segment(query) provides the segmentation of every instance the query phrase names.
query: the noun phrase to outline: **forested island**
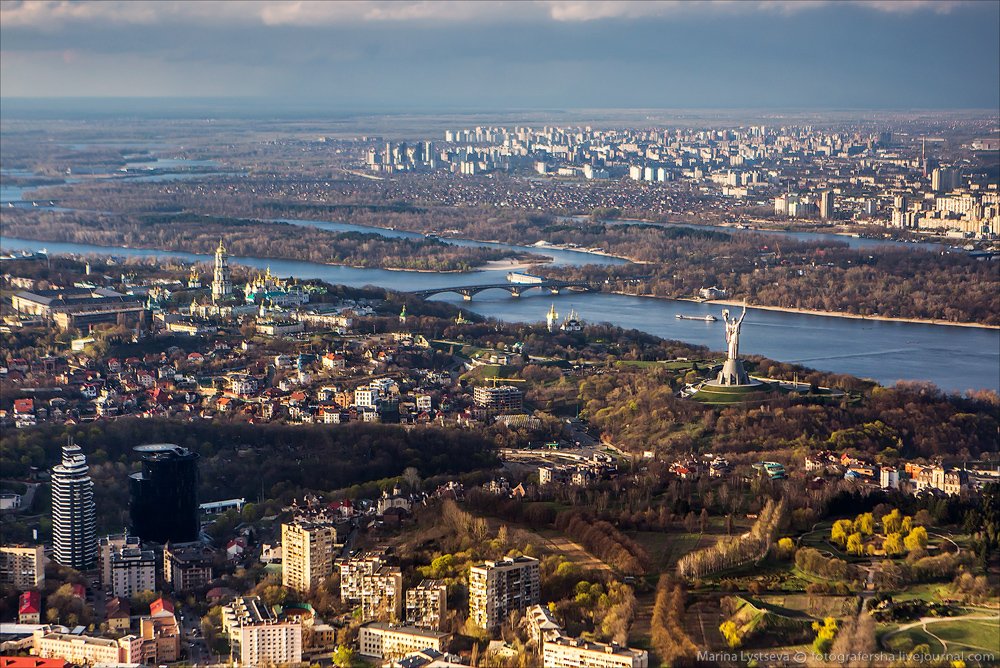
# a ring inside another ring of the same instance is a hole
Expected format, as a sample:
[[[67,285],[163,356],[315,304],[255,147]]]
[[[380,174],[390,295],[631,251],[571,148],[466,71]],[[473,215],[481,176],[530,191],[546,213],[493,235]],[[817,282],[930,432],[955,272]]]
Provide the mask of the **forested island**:
[[[283,259],[366,268],[400,269],[420,271],[455,272],[469,271],[490,261],[521,258],[516,252],[504,249],[455,246],[433,238],[413,239],[393,238],[358,232],[336,232],[286,223],[182,213],[108,214],[10,208],[4,211],[4,233],[8,236],[24,239],[212,254],[222,237],[230,253],[237,256]]]

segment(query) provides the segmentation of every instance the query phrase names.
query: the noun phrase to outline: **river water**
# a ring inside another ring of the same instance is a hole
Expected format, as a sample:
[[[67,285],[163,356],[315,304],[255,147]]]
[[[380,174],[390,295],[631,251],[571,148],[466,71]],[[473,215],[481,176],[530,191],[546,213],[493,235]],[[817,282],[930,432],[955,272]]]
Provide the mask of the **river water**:
[[[887,385],[900,380],[927,380],[947,391],[961,392],[970,389],[1000,389],[1000,330],[894,322],[882,322],[751,309],[743,325],[742,351],[788,362],[797,362],[812,368],[870,378]],[[490,290],[477,294],[472,302],[466,304],[458,294],[448,293],[434,297],[504,321],[541,322],[552,302],[564,318],[572,308],[586,321],[605,322],[720,350],[725,348],[722,324],[677,319],[675,314],[722,316],[720,306],[602,293],[572,293],[553,296],[535,289],[516,299],[503,290]],[[354,268],[296,261],[241,257],[232,257],[232,262],[262,269],[269,266],[278,275],[317,279],[357,287],[372,285],[404,291],[468,285],[504,283],[506,270],[482,270],[458,274],[446,274]],[[52,254],[66,253],[112,255],[119,257],[173,257],[195,262],[211,262],[209,255],[1,238],[0,251],[47,249]],[[519,250],[557,256],[556,261],[567,265],[618,261],[577,251],[557,251],[513,246]],[[331,223],[339,229],[359,227]]]
[[[1000,389],[1000,330],[894,322],[884,322],[751,309],[743,326],[742,351],[783,361],[800,363],[812,368],[870,378],[887,385],[900,380],[926,380],[945,390]],[[504,290],[490,290],[477,294],[471,303],[450,292],[432,298],[451,302],[478,313],[507,321],[542,322],[552,302],[563,318],[574,308],[585,321],[605,322],[719,350],[725,350],[722,322],[711,323],[676,319],[676,314],[702,316],[711,313],[721,318],[722,307],[688,302],[599,293],[567,293],[555,296],[534,289],[515,299]],[[506,283],[506,269],[451,273],[438,273],[365,269],[276,259],[233,257],[232,262],[262,269],[269,266],[277,275],[316,279],[357,287],[373,285],[403,292],[456,286]],[[46,248],[50,253],[95,254],[122,257],[172,257],[194,262],[211,262],[211,255],[104,247],[81,244],[31,241],[0,236],[0,252]],[[551,265],[624,264],[625,260],[572,250],[501,244],[443,237],[442,241],[456,245],[504,248],[551,258]],[[212,162],[159,158],[155,161],[130,163],[133,174],[154,167],[154,174],[109,177],[147,180],[206,177],[204,172],[171,171],[191,167],[210,168],[218,166]],[[417,233],[333,222],[281,219],[288,223],[337,231],[353,231],[405,238],[421,238]],[[806,241],[837,240],[859,249],[893,243],[819,233],[767,232]],[[33,206],[22,201],[24,188],[4,185],[0,190],[0,206]],[[935,244],[905,244],[911,248],[938,251],[943,247]],[[7,171],[12,177],[29,175]]]

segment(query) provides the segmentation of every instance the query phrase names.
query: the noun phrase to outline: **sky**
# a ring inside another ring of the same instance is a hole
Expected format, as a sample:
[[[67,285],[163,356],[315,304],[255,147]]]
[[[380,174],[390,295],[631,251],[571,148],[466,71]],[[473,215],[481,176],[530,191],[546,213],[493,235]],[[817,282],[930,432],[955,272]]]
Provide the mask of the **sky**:
[[[372,112],[523,109],[638,108],[943,109],[1000,108],[1000,1],[877,0],[843,1],[805,0],[652,2],[555,0],[534,2],[362,1],[352,2],[268,1],[130,2],[3,0],[0,4],[0,98],[241,98],[284,106]]]

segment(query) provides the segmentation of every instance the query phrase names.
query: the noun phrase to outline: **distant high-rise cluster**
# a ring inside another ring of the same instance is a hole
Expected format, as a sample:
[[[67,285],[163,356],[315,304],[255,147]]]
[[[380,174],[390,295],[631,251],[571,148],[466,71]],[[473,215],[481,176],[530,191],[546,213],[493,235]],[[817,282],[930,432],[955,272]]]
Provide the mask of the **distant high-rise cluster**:
[[[405,142],[399,143],[386,142],[382,147],[369,149],[366,156],[366,162],[371,170],[387,173],[405,171],[434,170],[438,165],[438,159],[435,153],[434,144],[430,141],[424,141],[409,145]]]
[[[694,196],[703,207],[743,207],[747,218],[759,215],[773,203],[773,216],[880,225],[968,237],[992,238],[1000,235],[1000,200],[985,174],[963,173],[963,162],[953,149],[943,148],[940,140],[893,132],[868,122],[846,127],[820,128],[809,125],[766,126],[758,125],[723,128],[629,128],[486,126],[446,131],[439,148],[426,141],[409,144],[362,138],[365,165],[374,173],[433,172],[461,175],[517,174],[545,184],[521,193],[507,189],[476,188],[474,183],[448,197],[465,204],[486,203],[495,205],[539,207],[543,201],[558,209],[566,195],[555,186],[575,179],[601,183],[584,192],[591,204],[614,209],[633,206],[661,214],[688,209]],[[976,152],[995,151],[995,140],[978,138],[959,148]],[[908,196],[909,209],[890,206],[894,196]],[[654,195],[662,187],[663,198]]]

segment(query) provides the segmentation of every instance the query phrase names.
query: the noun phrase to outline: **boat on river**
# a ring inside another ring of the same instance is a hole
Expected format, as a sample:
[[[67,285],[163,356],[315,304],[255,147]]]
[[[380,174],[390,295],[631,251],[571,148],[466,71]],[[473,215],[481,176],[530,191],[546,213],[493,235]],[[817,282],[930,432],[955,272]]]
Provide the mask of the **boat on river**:
[[[680,314],[676,314],[676,318],[680,320],[691,320],[707,322],[715,322],[719,319],[715,316],[711,314],[703,316],[689,316]]]

